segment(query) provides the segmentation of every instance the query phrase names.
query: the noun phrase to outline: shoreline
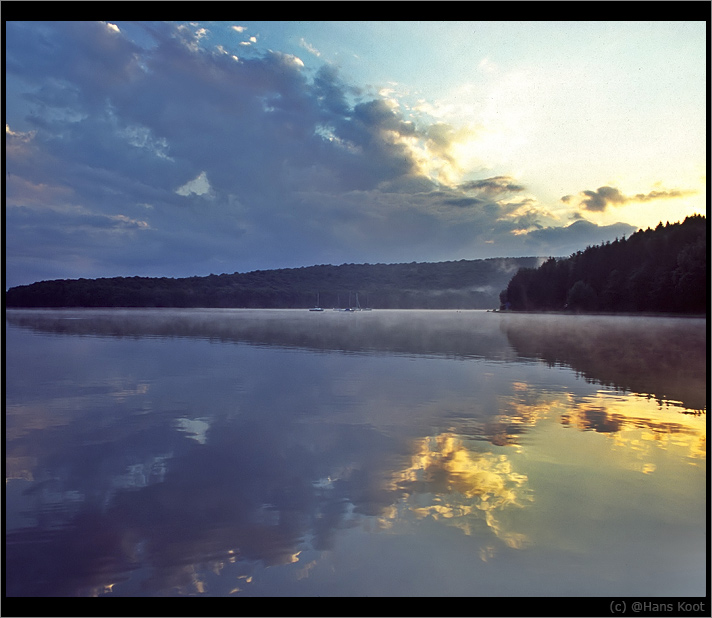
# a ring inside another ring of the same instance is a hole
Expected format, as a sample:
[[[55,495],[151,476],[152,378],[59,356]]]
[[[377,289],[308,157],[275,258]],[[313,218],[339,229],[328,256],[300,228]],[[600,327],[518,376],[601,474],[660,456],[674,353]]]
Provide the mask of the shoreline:
[[[537,315],[597,317],[638,317],[707,319],[707,314],[691,313],[633,312],[586,312],[548,311],[519,311],[481,308],[411,308],[370,308],[366,310],[356,310],[352,311],[334,310],[349,313],[358,313],[410,311],[446,311],[455,313],[466,312],[479,312],[494,313],[502,315]],[[133,306],[70,306],[56,307],[4,306],[5,313],[15,311],[80,311],[85,310],[104,311],[109,310],[132,311],[148,310],[163,311],[219,310],[226,311],[238,310],[259,311],[285,311],[300,312],[309,311],[309,308],[278,307],[213,307],[209,306],[179,307]],[[324,309],[323,313],[331,313],[333,309]]]
[[[500,310],[496,309],[487,311],[494,313],[512,315],[551,315],[574,316],[597,317],[603,317],[607,316],[614,317],[650,317],[673,318],[707,319],[707,313],[702,314],[696,313],[674,313],[652,312],[577,312],[557,311],[553,310],[549,311],[538,311],[534,310],[526,311]]]

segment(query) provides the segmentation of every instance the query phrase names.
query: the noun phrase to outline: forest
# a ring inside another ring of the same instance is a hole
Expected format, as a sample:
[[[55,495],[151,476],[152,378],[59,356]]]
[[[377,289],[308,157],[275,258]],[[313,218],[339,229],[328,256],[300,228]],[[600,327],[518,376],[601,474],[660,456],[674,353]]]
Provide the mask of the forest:
[[[310,308],[318,304],[325,308],[343,308],[354,307],[386,309],[398,308],[451,309],[493,309],[499,305],[499,293],[519,268],[535,266],[541,262],[537,257],[524,258],[499,258],[428,263],[318,265],[299,268],[262,270],[252,272],[178,278],[124,277],[43,281],[9,289],[5,294],[6,307],[193,307],[258,308]]]
[[[640,230],[629,236],[579,251],[567,258],[550,258],[538,267],[525,267],[519,270],[500,295],[500,309],[516,311],[555,311],[584,312],[704,314],[707,308],[707,221],[703,215],[693,215],[678,223],[659,224],[655,229]]]
[[[596,313],[636,313],[705,314],[707,307],[707,218],[696,214],[679,223],[659,225],[601,245],[591,246],[566,258],[498,258],[428,263],[323,265],[182,278],[150,277],[124,277],[43,281],[9,289],[5,294],[5,307],[213,307],[236,308],[309,308],[318,304],[325,308],[435,309],[493,309],[520,311],[558,311]]]

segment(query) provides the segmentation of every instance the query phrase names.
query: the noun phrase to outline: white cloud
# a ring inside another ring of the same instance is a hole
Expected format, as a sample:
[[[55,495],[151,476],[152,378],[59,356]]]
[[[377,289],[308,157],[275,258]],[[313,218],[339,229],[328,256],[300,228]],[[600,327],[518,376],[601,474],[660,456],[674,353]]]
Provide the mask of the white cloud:
[[[173,160],[168,154],[168,141],[164,138],[155,138],[150,130],[146,127],[132,125],[126,127],[118,132],[123,134],[130,145],[147,150],[157,157],[169,160]]]
[[[125,226],[130,228],[147,229],[151,226],[145,221],[141,220],[133,219],[125,215],[118,214],[120,215],[115,215],[109,216],[109,219],[119,222]]]
[[[13,131],[10,127],[6,122],[6,129],[5,127],[6,136],[9,136],[23,142],[28,142],[33,138],[37,131],[19,132]]]
[[[300,46],[307,50],[310,53],[317,57],[321,57],[321,53],[314,46],[310,44],[303,38],[301,38],[300,42]]]
[[[211,193],[211,187],[205,171],[203,171],[194,179],[181,186],[175,191],[178,195],[187,196],[191,194],[200,195],[207,195]]]

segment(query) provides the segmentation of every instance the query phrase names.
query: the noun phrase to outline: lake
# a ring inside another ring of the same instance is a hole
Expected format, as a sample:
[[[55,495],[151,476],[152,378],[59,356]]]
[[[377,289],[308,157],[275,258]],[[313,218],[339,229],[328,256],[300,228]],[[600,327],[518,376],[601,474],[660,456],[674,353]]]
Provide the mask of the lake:
[[[706,320],[702,319],[507,314],[481,311],[334,311],[111,309],[103,310],[7,310],[6,315],[6,592],[8,596],[271,596],[700,597],[706,595],[707,509],[706,446],[707,376]]]

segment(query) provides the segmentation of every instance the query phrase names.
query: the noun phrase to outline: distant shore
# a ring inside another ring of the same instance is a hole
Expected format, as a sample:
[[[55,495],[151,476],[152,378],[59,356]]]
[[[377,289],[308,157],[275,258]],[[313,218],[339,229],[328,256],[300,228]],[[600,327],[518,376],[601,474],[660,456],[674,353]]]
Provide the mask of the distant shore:
[[[478,308],[442,308],[420,307],[399,308],[390,308],[365,309],[349,311],[337,308],[324,308],[321,313],[353,313],[412,312],[423,311],[441,312],[445,311],[457,313],[466,312],[479,312],[494,313],[502,315],[513,315],[585,317],[626,317],[707,319],[707,314],[647,312],[617,312],[547,311],[524,310],[520,311]],[[6,312],[39,311],[115,311],[189,311],[194,310],[229,311],[235,310],[242,311],[267,311],[271,312],[286,311],[297,313],[309,311],[309,309],[301,308],[267,307],[167,307],[141,306],[75,306],[53,307],[31,307],[5,307]]]
[[[706,319],[708,314],[673,313],[653,312],[596,312],[570,311],[536,311],[532,310],[526,311],[519,311],[495,309],[487,311],[493,313],[513,315],[549,315],[603,317],[603,316],[618,317],[648,317]]]

